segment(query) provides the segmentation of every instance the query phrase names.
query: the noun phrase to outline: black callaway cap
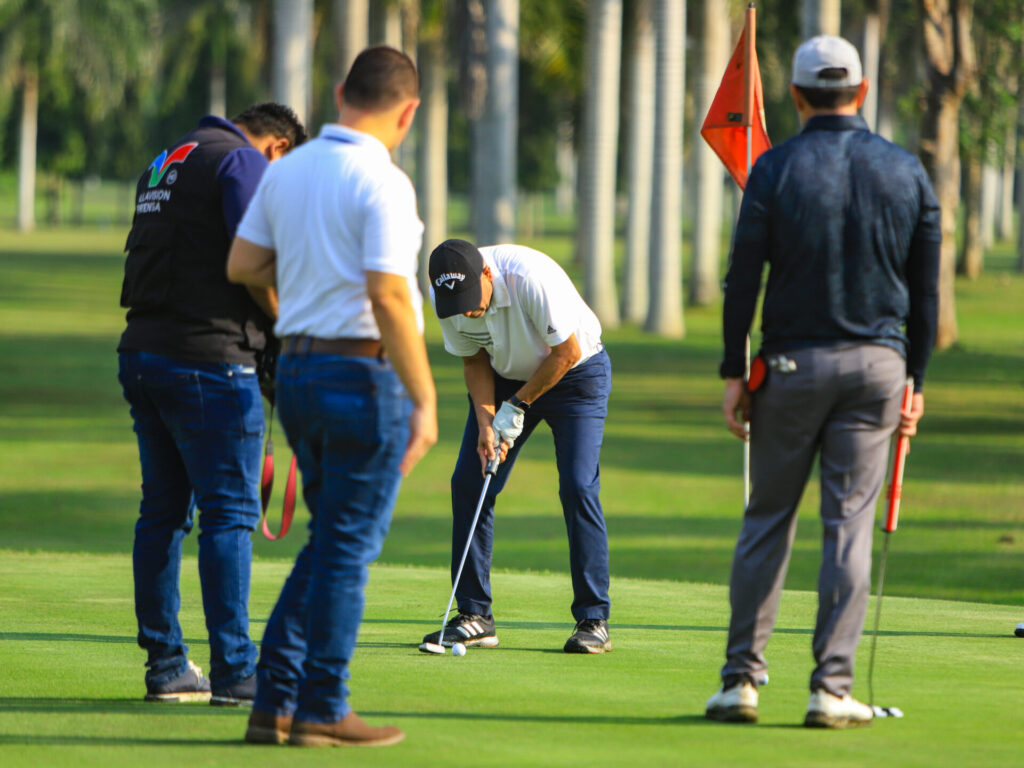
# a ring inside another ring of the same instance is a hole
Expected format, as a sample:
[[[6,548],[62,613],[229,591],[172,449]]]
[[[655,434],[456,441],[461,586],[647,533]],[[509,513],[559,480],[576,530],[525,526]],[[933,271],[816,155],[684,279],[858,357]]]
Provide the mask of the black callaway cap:
[[[437,246],[430,255],[428,269],[429,276],[434,292],[436,312],[439,318],[444,318],[478,309],[482,298],[481,277],[484,267],[483,259],[478,249],[471,243],[458,239],[449,239]]]

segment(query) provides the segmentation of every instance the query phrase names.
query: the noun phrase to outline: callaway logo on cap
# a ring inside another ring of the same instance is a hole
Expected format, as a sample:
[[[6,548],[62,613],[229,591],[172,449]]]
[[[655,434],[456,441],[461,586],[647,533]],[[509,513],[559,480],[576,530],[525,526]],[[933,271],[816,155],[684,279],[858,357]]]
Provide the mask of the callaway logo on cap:
[[[456,281],[461,282],[465,280],[465,274],[461,273],[446,273],[438,276],[434,281],[434,285],[438,287],[445,286],[450,290],[454,290]]]
[[[438,245],[430,255],[428,270],[431,283],[435,287],[434,294],[435,309],[439,318],[444,318],[478,309],[482,298],[481,278],[484,267],[483,257],[475,246],[467,241],[456,239],[449,239]],[[436,290],[443,287],[447,290]]]

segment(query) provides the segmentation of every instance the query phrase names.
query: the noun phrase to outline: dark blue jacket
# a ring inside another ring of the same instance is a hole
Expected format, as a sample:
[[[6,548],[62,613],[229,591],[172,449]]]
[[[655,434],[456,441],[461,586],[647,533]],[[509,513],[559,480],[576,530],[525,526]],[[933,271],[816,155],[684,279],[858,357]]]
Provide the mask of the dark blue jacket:
[[[762,353],[771,354],[802,347],[854,342],[883,344],[895,348],[907,357],[908,369],[919,389],[936,332],[939,247],[941,241],[940,208],[927,175],[916,156],[870,132],[860,116],[825,115],[811,118],[801,133],[761,156],[753,167],[743,199],[725,284],[723,376],[743,376],[745,336],[753,318],[764,264],[770,265],[762,313]]]

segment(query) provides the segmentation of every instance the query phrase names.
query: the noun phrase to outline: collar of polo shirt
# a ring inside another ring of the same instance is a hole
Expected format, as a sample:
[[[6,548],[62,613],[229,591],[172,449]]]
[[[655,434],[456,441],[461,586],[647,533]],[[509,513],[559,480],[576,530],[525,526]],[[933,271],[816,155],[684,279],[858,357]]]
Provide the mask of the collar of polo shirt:
[[[369,134],[335,123],[329,123],[322,126],[319,136],[324,139],[355,144],[387,157],[390,163],[390,153],[385,145],[377,138]]]
[[[492,294],[487,311],[488,313],[495,310],[509,307],[511,303],[510,294],[503,277],[491,259],[485,254],[481,253],[484,263],[490,269],[492,284]]]

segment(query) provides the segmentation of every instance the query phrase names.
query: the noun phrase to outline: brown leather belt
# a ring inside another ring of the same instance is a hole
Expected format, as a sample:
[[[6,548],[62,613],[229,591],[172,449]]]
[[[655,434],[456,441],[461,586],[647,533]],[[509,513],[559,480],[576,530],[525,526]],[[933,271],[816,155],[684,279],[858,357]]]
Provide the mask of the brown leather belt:
[[[383,359],[387,356],[382,341],[374,339],[346,338],[327,339],[300,335],[284,337],[282,348],[283,354],[291,355],[326,354],[349,357],[365,357]]]

